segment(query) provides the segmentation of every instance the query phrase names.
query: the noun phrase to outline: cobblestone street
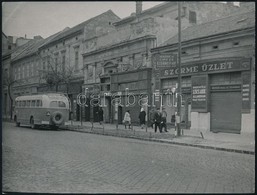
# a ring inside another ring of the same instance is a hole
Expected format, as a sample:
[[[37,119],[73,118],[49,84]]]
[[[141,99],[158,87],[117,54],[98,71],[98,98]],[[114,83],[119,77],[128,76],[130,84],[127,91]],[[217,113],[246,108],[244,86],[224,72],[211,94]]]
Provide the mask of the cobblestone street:
[[[122,138],[66,131],[33,130],[26,127],[15,127],[13,123],[3,123],[3,157],[2,155],[3,163],[2,167],[3,179],[3,191],[8,192],[46,192],[51,193],[55,192],[64,193],[125,193],[129,192],[150,193],[209,193],[214,192],[227,193],[238,193],[255,192],[255,155],[242,154],[197,148],[151,142]]]

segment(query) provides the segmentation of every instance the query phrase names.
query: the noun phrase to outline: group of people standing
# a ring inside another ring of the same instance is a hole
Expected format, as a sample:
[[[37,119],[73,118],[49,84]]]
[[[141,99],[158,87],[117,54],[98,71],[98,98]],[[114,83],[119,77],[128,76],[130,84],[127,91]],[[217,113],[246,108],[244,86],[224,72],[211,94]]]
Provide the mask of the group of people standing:
[[[164,107],[163,107],[161,112],[159,108],[158,107],[156,111],[153,110],[151,113],[150,117],[151,121],[151,123],[152,129],[154,124],[155,134],[157,131],[157,126],[159,129],[160,133],[162,133],[162,129],[164,128],[164,131],[167,132],[168,132],[167,127],[167,112],[166,112]]]
[[[155,132],[156,134],[157,130],[157,126],[159,129],[160,133],[162,133],[163,127],[165,132],[168,132],[166,123],[167,121],[167,113],[163,107],[161,113],[159,108],[157,108],[157,110],[150,113],[150,117],[152,129],[154,124]],[[146,113],[144,109],[142,107],[139,114],[139,119],[140,125],[142,129],[145,127],[146,119]],[[125,126],[125,130],[126,129],[128,125],[130,130],[131,126],[131,121],[130,112],[128,109],[125,113],[123,122]]]

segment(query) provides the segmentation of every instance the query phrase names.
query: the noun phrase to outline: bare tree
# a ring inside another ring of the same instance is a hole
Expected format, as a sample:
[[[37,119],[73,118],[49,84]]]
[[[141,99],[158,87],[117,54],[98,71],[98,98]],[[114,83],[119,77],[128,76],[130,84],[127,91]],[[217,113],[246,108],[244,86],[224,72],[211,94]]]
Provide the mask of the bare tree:
[[[55,87],[55,91],[58,92],[59,85],[66,85],[66,92],[68,95],[69,91],[69,85],[72,80],[74,77],[74,67],[72,67],[68,65],[62,63],[58,63],[58,60],[55,59],[50,55],[47,56],[48,60],[46,61],[46,65],[45,69],[43,69],[39,70],[41,74],[40,75],[40,79],[44,80],[44,84],[48,85],[51,89],[54,87]]]

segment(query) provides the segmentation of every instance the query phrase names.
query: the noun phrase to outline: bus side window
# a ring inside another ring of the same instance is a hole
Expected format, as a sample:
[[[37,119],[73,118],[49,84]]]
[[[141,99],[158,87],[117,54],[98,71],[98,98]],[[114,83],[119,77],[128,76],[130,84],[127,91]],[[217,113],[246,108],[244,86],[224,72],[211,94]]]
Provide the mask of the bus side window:
[[[66,104],[62,101],[58,101],[58,106],[61,107],[66,107]]]
[[[27,100],[26,105],[26,107],[30,107],[30,100]]]
[[[50,103],[50,107],[58,107],[57,102],[58,101],[51,101]]]
[[[26,101],[22,101],[22,107],[25,107],[26,105]]]
[[[35,107],[36,101],[37,100],[32,100],[31,105],[31,107]]]
[[[36,107],[41,107],[42,105],[42,101],[40,100],[36,100]]]
[[[18,107],[21,107],[21,101],[18,101]]]

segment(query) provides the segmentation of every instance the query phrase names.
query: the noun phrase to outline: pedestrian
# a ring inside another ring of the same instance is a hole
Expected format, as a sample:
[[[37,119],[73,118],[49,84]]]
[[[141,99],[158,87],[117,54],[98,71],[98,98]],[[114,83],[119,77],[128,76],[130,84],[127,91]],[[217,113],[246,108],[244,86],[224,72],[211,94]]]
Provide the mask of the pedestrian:
[[[157,108],[157,110],[154,115],[155,132],[156,134],[157,128],[158,126],[160,133],[162,133],[162,131],[160,127],[161,119],[161,113],[159,108]]]
[[[155,108],[152,108],[150,111],[149,115],[150,115],[149,119],[150,117],[150,121],[152,129],[153,129],[153,126],[155,122],[154,120],[154,116],[156,111],[155,112]]]
[[[140,125],[142,130],[143,129],[145,125],[146,120],[145,122],[146,113],[142,107],[139,115]]]
[[[167,112],[166,112],[164,107],[162,108],[161,117],[161,126],[160,127],[162,132],[162,128],[164,127],[164,131],[167,132],[168,132],[167,129],[167,123],[166,125],[167,119]]]
[[[125,130],[126,129],[128,125],[129,127],[129,129],[131,129],[130,125],[131,127],[131,121],[130,112],[128,109],[125,113],[123,122],[125,126]]]
[[[103,113],[104,115],[102,107],[99,107],[98,113],[98,117],[100,125],[103,123]]]

